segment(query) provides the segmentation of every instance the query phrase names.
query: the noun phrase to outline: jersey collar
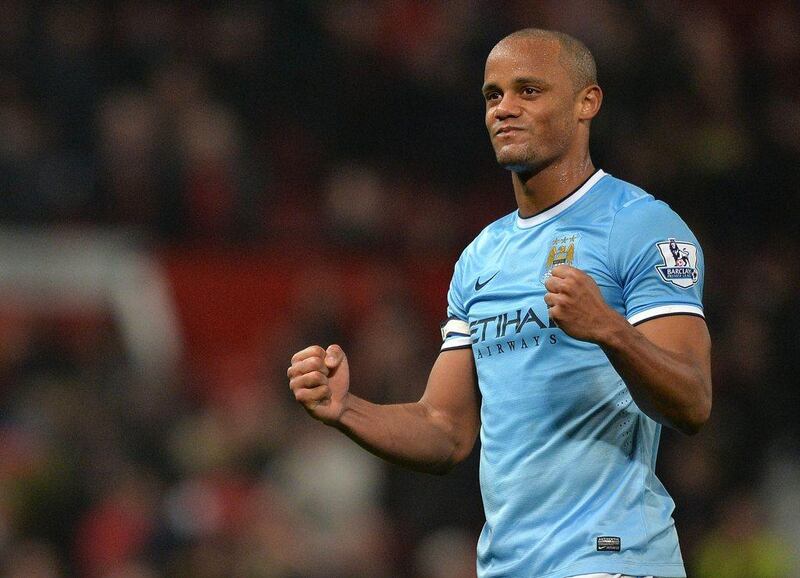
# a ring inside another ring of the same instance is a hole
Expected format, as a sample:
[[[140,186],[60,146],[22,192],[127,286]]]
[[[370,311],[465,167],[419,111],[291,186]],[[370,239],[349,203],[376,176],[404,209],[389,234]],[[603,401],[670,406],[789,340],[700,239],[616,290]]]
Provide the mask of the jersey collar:
[[[521,228],[529,228],[542,223],[559,214],[569,208],[579,200],[606,174],[602,169],[598,169],[593,175],[578,188],[555,204],[548,208],[528,218],[522,218],[517,210],[517,226]]]

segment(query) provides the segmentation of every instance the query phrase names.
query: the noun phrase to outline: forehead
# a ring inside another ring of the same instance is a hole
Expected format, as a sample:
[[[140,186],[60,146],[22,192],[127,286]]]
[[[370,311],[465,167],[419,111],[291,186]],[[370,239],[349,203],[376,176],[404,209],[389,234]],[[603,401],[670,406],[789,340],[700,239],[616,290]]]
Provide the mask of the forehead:
[[[497,44],[492,50],[487,58],[485,69],[484,81],[493,83],[500,82],[507,78],[526,76],[533,76],[555,82],[567,77],[567,72],[562,65],[559,58],[561,48],[557,40],[544,38],[514,38],[504,40]]]

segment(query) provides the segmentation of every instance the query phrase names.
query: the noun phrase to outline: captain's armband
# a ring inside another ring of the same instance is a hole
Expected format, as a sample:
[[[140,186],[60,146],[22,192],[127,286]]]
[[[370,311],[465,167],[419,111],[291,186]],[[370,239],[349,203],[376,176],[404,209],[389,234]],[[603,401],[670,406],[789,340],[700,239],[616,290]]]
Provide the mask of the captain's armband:
[[[451,318],[441,324],[441,331],[443,342],[441,349],[443,351],[447,350],[467,347],[471,347],[472,343],[469,324],[465,321],[455,318]]]

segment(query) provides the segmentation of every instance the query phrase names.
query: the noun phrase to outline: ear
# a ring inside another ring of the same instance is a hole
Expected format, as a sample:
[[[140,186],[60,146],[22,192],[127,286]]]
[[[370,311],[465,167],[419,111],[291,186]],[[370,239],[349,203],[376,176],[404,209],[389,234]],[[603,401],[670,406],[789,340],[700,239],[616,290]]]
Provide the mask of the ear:
[[[602,102],[603,94],[599,86],[595,85],[590,85],[579,92],[578,99],[578,105],[579,107],[578,116],[580,120],[591,120],[599,112]]]

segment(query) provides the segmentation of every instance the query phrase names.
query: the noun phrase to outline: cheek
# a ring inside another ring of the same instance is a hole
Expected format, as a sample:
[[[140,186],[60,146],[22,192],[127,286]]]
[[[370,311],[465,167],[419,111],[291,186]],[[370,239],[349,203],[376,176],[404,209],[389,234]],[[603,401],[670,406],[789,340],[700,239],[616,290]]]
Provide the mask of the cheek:
[[[485,112],[485,125],[488,131],[491,133],[491,127],[494,122],[494,115],[492,109],[487,108]]]
[[[565,109],[558,111],[552,111],[550,114],[544,115],[539,119],[542,133],[542,137],[552,144],[560,146],[565,141],[569,140],[571,135],[574,131],[572,113],[572,109]]]

